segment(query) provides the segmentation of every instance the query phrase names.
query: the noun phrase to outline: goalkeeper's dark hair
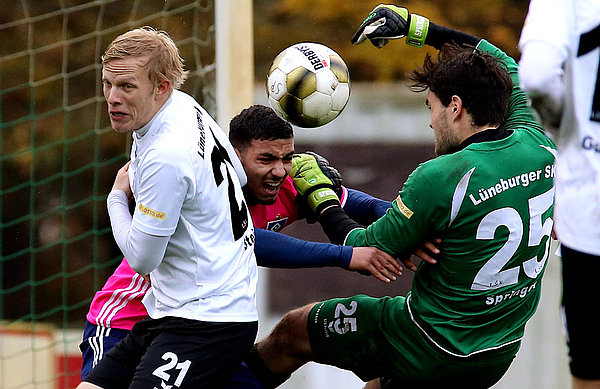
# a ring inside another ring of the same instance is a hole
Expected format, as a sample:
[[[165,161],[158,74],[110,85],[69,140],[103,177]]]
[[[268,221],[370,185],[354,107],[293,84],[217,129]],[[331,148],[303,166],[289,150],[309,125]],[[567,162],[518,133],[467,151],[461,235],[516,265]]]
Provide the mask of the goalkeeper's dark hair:
[[[444,106],[450,105],[453,94],[460,97],[467,112],[472,116],[474,124],[478,126],[502,124],[506,118],[509,97],[513,86],[512,80],[508,72],[505,64],[490,54],[470,46],[460,46],[456,44],[445,44],[439,52],[437,62],[433,60],[431,56],[427,54],[423,66],[414,70],[409,78],[415,83],[410,86],[413,91],[420,92],[429,89],[438,97]]]
[[[278,116],[273,109],[262,105],[253,105],[243,110],[230,121],[229,128],[229,139],[233,146],[240,150],[250,145],[253,140],[269,140],[288,139],[293,138],[293,129],[290,123]]]

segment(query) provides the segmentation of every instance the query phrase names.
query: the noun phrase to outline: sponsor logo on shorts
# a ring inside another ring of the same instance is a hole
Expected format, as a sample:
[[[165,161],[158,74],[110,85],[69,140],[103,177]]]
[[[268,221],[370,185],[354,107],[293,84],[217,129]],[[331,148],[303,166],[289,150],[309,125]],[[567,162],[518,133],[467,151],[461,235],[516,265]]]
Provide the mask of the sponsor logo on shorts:
[[[397,205],[399,210],[406,218],[410,219],[414,213],[414,212],[407,207],[403,202],[400,196],[398,196],[395,201]]]
[[[144,214],[160,220],[165,220],[165,214],[166,213],[157,211],[145,206],[141,203],[140,203],[138,207],[138,210]]]
[[[315,325],[318,324],[320,313],[322,308],[324,304],[324,302],[322,302],[317,309],[315,313],[314,319],[314,323]],[[324,336],[327,338],[329,338],[329,334],[327,329],[328,327],[328,322],[327,318],[324,318],[323,321],[323,327]]]

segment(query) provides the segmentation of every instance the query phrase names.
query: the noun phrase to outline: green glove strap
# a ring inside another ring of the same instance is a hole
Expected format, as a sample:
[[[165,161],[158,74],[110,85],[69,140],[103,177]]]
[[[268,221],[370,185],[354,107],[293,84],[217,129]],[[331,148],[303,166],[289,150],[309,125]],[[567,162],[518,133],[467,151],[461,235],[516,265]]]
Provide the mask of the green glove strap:
[[[411,14],[410,23],[407,37],[406,38],[406,43],[411,46],[419,47],[419,48],[424,46],[428,31],[429,27],[429,19],[425,17],[415,14]]]
[[[290,175],[297,190],[300,195],[305,196],[307,205],[311,211],[318,215],[321,210],[329,205],[335,205],[340,203],[339,199],[332,188],[333,186],[332,182],[321,170],[314,156],[306,154],[296,154],[292,160],[292,168]]]
[[[326,205],[339,205],[340,201],[338,197],[335,193],[331,188],[321,188],[313,191],[307,196],[307,203],[312,212],[318,215]]]

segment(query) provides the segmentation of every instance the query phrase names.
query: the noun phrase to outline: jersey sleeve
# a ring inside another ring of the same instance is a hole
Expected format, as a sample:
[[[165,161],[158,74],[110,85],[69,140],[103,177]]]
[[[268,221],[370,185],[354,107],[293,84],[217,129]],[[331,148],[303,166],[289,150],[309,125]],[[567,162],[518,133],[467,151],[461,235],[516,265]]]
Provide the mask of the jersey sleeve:
[[[433,196],[431,188],[436,188],[441,180],[435,171],[426,163],[421,165],[410,175],[387,213],[375,222],[364,229],[355,229],[349,233],[345,243],[354,246],[374,246],[392,255],[402,254],[412,249],[433,236],[436,230],[440,231],[444,228],[448,219],[445,196],[437,195]]]
[[[336,245],[327,243],[305,241],[288,236],[284,234],[258,228],[255,231],[256,237],[255,252],[258,265],[263,267],[280,268],[301,268],[324,267],[330,266],[348,269],[352,254],[352,247]]]
[[[567,58],[563,54],[560,49],[555,46],[543,41],[534,40],[527,43],[522,52],[519,64],[519,75],[522,89],[525,91],[531,100],[532,107],[537,111],[543,123],[553,129],[558,128],[562,117],[563,103],[565,96],[564,73],[564,65]]]
[[[540,123],[535,118],[533,111],[529,105],[525,92],[520,88],[520,84],[518,72],[518,66],[515,60],[504,52],[484,39],[482,39],[478,44],[477,48],[483,51],[490,53],[504,64],[513,82],[513,88],[509,99],[509,103],[506,117],[505,128],[510,131],[517,131],[521,130],[532,131],[543,135],[544,131]]]
[[[343,206],[344,209],[348,215],[362,225],[368,225],[383,216],[391,206],[391,202],[380,199],[360,191],[353,189],[348,189],[346,199]]]
[[[168,241],[168,237],[152,235],[142,232],[132,226],[132,218],[128,208],[128,200],[127,196],[123,191],[117,190],[112,190],[107,197],[107,206],[114,238],[122,253],[128,257],[138,272],[145,275],[155,268],[161,261]]]
[[[180,216],[183,203],[194,180],[190,179],[194,173],[190,171],[191,164],[187,159],[187,153],[167,148],[159,149],[160,145],[150,153],[149,158],[143,169],[139,169],[135,174],[139,174],[139,184],[135,192],[136,204],[132,224],[139,230],[148,234],[160,236],[169,236],[174,233]]]
[[[528,12],[524,22],[519,41],[519,47],[522,51],[527,43],[534,41],[545,42],[559,48],[566,53],[570,47],[569,38],[572,33],[573,22],[576,18],[571,7],[572,2],[569,0],[531,0],[529,4]]]
[[[568,58],[571,48],[571,36],[575,28],[574,23],[576,19],[572,11],[572,4],[564,0],[531,0],[529,10],[521,34],[519,45],[521,53],[519,73],[522,87],[531,99],[532,105],[537,111],[544,123],[555,129],[559,127],[563,108],[563,101],[565,97],[564,77],[564,65]]]

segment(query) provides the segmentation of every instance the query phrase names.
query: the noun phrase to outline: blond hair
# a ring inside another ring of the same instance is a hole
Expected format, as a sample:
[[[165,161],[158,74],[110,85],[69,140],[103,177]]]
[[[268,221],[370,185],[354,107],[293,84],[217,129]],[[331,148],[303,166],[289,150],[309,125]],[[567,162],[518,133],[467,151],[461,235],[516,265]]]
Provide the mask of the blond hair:
[[[147,57],[148,60],[145,66],[149,73],[149,78],[155,85],[160,81],[165,79],[170,81],[172,89],[179,89],[183,84],[187,76],[188,72],[184,70],[183,61],[178,49],[171,37],[164,31],[156,30],[152,27],[148,26],[131,30],[119,36],[113,40],[108,47],[102,57],[102,64],[105,65],[111,61],[128,57]]]

